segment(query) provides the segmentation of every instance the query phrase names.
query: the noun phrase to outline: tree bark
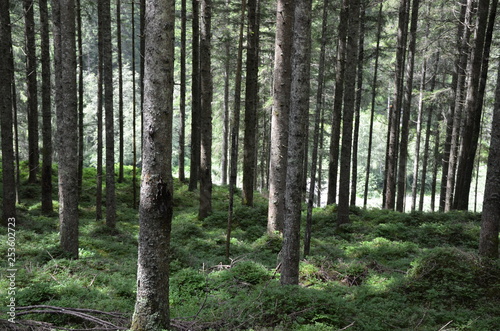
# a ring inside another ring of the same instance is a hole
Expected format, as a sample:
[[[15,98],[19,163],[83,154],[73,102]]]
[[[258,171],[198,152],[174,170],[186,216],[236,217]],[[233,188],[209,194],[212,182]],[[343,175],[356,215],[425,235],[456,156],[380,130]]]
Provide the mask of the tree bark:
[[[256,173],[256,167],[255,167],[257,155],[255,145],[257,129],[258,85],[259,46],[260,26],[259,4],[258,0],[248,0],[248,11],[247,50],[246,67],[245,113],[244,121],[245,123],[244,138],[243,182],[242,199],[244,205],[253,206],[254,200],[253,196]]]
[[[267,233],[272,234],[277,231],[282,232],[284,222],[286,177],[288,142],[288,131],[290,100],[291,72],[291,61],[293,37],[294,7],[294,1],[278,0],[277,5],[276,19],[275,56],[273,79],[273,107],[271,121],[270,163],[269,180],[269,199]]]
[[[140,230],[139,235],[137,285],[137,296],[134,314],[132,320],[131,330],[155,330],[170,329],[169,309],[169,275],[170,235],[173,209],[172,205],[173,197],[172,170],[171,166],[172,148],[173,81],[174,59],[174,0],[148,0],[146,4],[145,17],[145,32],[144,113],[143,160],[139,215]]]
[[[339,162],[340,138],[342,115],[342,106],[344,90],[344,83],[346,51],[346,40],[348,21],[348,11],[349,0],[343,0],[341,6],[338,30],[337,59],[336,76],[334,98],[333,113],[329,155],[328,182],[327,204],[330,205],[336,203],[337,195],[337,178]]]
[[[79,222],[78,209],[78,150],[74,147],[78,144],[77,120],[78,116],[77,103],[76,70],[75,19],[75,0],[55,0],[53,4],[55,70],[56,92],[55,96],[57,121],[57,141],[59,162],[59,210],[60,240],[62,249],[72,258],[78,258],[78,226]]]
[[[495,93],[495,101],[493,111],[492,129],[488,160],[486,180],[483,204],[479,245],[479,254],[488,258],[498,259],[499,255],[499,239],[500,217],[500,65],[497,72],[497,79]]]
[[[35,37],[34,6],[34,0],[24,0],[23,3],[24,8],[25,30],[25,43],[26,65],[27,102],[28,132],[28,149],[29,155],[28,159],[29,167],[29,172],[28,183],[36,183],[39,170],[39,144],[38,115],[38,106],[37,71]]]
[[[190,170],[190,175],[189,190],[192,191],[196,190],[199,181],[200,161],[200,156],[201,152],[200,145],[200,128],[201,122],[200,117],[201,113],[200,84],[200,33],[199,18],[200,14],[199,9],[199,0],[192,0],[192,69],[191,84],[192,102],[191,109],[192,113],[191,120],[191,147]]]
[[[349,215],[349,206],[350,172],[352,149],[352,142],[353,120],[355,104],[355,91],[358,62],[360,7],[360,0],[349,0],[348,18],[349,16],[346,50],[346,54],[350,55],[346,57],[345,82],[344,101],[342,127],[342,139],[340,165],[339,184],[339,200],[337,212],[337,224],[342,225],[350,222]]]
[[[283,243],[281,255],[282,261],[281,276],[280,280],[282,285],[297,285],[299,281],[300,237],[301,207],[303,187],[304,161],[303,163],[307,141],[307,127],[309,111],[310,77],[311,42],[311,10],[312,2],[308,0],[296,0],[295,4],[293,44],[292,71],[290,114],[288,145],[285,202],[285,212],[283,236]]]
[[[81,0],[76,0],[77,29],[77,36],[78,58],[77,57],[78,65],[78,188],[80,195],[82,190],[83,176],[84,147],[84,87],[83,64],[83,51],[82,28],[81,5]]]
[[[211,162],[212,148],[212,109],[211,105],[213,94],[213,86],[211,68],[211,27],[212,5],[212,0],[201,0],[200,16],[202,20],[200,34],[200,54],[204,54],[200,58],[201,96],[201,114],[200,118],[201,122],[201,134],[200,145],[201,149],[200,160],[200,197],[199,218],[204,220],[212,211],[212,179],[211,172],[212,166]]]
[[[49,31],[49,17],[48,13],[47,0],[39,0],[40,20],[41,53],[42,87],[42,131],[43,147],[42,151],[41,192],[41,212],[46,215],[53,213],[52,194],[52,133],[51,90],[50,48]]]
[[[11,78],[14,72],[13,63],[11,28],[10,14],[9,9],[10,7],[9,0],[0,1],[0,54],[3,54],[0,58],[0,76],[3,77],[0,81],[0,110],[1,132],[2,175],[3,190],[2,195],[2,225],[7,226],[8,222],[16,218],[16,186],[14,162],[13,129],[13,124],[12,83]]]
[[[103,91],[103,52],[102,33],[102,29],[98,28],[98,58],[97,91],[97,162],[96,169],[97,173],[96,184],[96,220],[102,220],[102,200],[103,162]],[[100,16],[103,10],[102,7],[103,2],[99,0],[97,4],[98,8],[98,21],[101,21]]]

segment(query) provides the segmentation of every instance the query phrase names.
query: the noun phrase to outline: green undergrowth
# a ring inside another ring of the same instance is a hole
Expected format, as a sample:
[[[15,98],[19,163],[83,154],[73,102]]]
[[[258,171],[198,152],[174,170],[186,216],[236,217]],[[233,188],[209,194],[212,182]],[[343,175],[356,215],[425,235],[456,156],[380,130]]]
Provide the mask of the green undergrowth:
[[[314,209],[311,254],[300,261],[299,286],[281,286],[279,280],[278,256],[283,240],[279,234],[266,235],[267,201],[258,194],[254,207],[241,206],[241,192],[237,191],[233,221],[230,259],[225,257],[228,187],[214,186],[214,213],[204,220],[198,220],[198,193],[189,191],[186,185],[175,180],[175,186],[171,249],[170,305],[173,325],[194,330],[417,330],[497,330],[500,323],[500,262],[481,259],[477,254],[480,215],[466,212],[436,213],[399,213],[388,210],[351,208],[351,224],[335,227],[336,206]],[[18,207],[18,223],[16,229],[16,306],[45,305],[121,312],[130,317],[135,305],[138,226],[137,210],[133,209],[131,167],[126,167],[124,183],[117,183],[117,227],[111,231],[103,220],[95,221],[95,169],[85,169],[80,211],[80,259],[68,260],[59,247],[57,214],[42,216],[38,200],[39,188],[35,185],[22,184],[22,202]],[[32,314],[22,318],[39,320],[70,328],[95,327],[76,318],[58,314]],[[9,299],[7,277],[0,278],[0,305],[5,308]],[[7,251],[7,240],[1,239],[0,246],[2,253]],[[1,228],[0,235],[6,239],[6,228]],[[2,273],[7,269],[4,258]]]

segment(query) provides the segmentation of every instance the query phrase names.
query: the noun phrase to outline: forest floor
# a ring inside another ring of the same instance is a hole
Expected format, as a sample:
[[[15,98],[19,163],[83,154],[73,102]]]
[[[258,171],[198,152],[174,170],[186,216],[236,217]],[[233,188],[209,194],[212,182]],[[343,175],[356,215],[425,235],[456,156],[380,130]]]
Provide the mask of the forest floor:
[[[386,210],[351,208],[351,224],[339,228],[335,226],[335,206],[314,209],[311,254],[300,261],[300,286],[280,286],[277,262],[282,240],[279,236],[266,236],[267,201],[258,195],[254,208],[241,206],[239,192],[235,203],[234,224],[231,241],[231,259],[225,258],[228,188],[217,186],[213,189],[213,214],[201,222],[197,217],[197,193],[188,191],[187,186],[175,181],[175,187],[171,250],[170,306],[173,327],[182,330],[500,330],[500,263],[481,259],[477,254],[480,214],[464,212],[438,213],[399,213]],[[126,329],[135,305],[138,223],[137,211],[132,208],[131,170],[127,167],[125,181],[117,184],[117,229],[109,230],[103,221],[95,221],[95,170],[86,168],[80,207],[80,259],[66,260],[59,247],[57,214],[41,216],[38,185],[22,185],[16,225],[15,294],[8,293],[11,279],[7,278],[7,228],[0,228],[0,251],[5,253],[1,264],[0,293],[1,320],[0,329],[16,329],[7,321],[10,299],[15,297],[17,329],[61,330],[66,329]]]

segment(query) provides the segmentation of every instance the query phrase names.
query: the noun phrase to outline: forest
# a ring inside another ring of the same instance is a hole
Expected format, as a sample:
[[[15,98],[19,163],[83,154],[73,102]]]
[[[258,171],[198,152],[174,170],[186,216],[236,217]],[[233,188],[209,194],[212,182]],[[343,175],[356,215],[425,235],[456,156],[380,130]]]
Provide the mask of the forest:
[[[1,239],[0,296],[0,330],[432,330],[497,330],[500,323],[500,29],[496,18],[498,0],[225,0],[0,0]]]

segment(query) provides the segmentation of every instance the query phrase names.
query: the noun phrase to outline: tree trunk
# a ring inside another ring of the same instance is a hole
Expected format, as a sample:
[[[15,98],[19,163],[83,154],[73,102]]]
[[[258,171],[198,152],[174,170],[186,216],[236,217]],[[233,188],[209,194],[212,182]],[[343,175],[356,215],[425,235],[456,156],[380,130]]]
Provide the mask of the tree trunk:
[[[478,9],[477,28],[475,38],[475,44],[472,51],[470,76],[468,83],[467,94],[465,108],[466,116],[457,172],[456,191],[456,195],[453,205],[455,209],[464,210],[468,209],[469,196],[475,157],[480,130],[483,102],[485,92],[491,43],[495,22],[498,0],[493,0],[490,10],[490,1],[486,0],[479,0]]]
[[[191,138],[190,178],[189,187],[190,192],[196,190],[199,179],[201,149],[200,148],[200,128],[201,122],[200,117],[201,113],[200,84],[200,47],[199,4],[199,0],[192,0],[192,76],[191,82],[192,86],[191,90],[192,96],[192,107]]]
[[[304,256],[310,255],[310,250],[312,226],[312,212],[314,201],[314,197],[316,181],[316,170],[318,162],[318,150],[320,131],[320,124],[323,105],[323,96],[324,76],[325,64],[326,42],[327,34],[328,6],[329,0],[324,0],[323,7],[322,23],[321,42],[321,46],[319,58],[318,73],[318,86],[316,94],[316,101],[314,119],[313,148],[312,152],[310,176],[309,190],[307,202],[306,228],[304,236]]]
[[[74,147],[78,144],[77,120],[78,116],[77,103],[76,70],[75,19],[75,0],[58,0],[53,2],[54,40],[56,95],[55,93],[57,122],[57,140],[59,163],[59,210],[60,240],[63,251],[73,258],[78,258],[78,226],[79,222],[78,209],[78,150]]]
[[[114,127],[113,96],[112,45],[111,36],[111,9],[109,0],[101,0],[103,4],[101,16],[102,20],[102,25],[100,25],[102,29],[102,47],[103,53],[102,57],[103,61],[104,104],[105,118],[106,144],[106,226],[113,228],[116,226],[116,208],[115,187],[114,154]]]
[[[118,181],[119,183],[123,182],[124,178],[124,126],[123,103],[123,73],[122,55],[121,20],[121,0],[116,0],[116,19],[117,47],[118,81],[118,115],[119,137],[119,168]]]
[[[423,101],[424,97],[424,92],[426,83],[427,65],[427,60],[428,59],[424,58],[422,66],[420,88],[419,94],[418,109],[417,119],[416,126],[416,132],[415,151],[414,158],[413,175],[412,190],[411,210],[412,212],[416,210],[417,193],[419,172],[421,141],[422,127],[422,123],[424,103]]]
[[[132,163],[132,184],[133,206],[134,210],[137,206],[137,177],[136,173],[137,159],[136,136],[136,110],[137,106],[136,91],[136,67],[135,44],[135,3],[133,0],[131,3],[131,14],[132,54],[132,117],[132,154],[133,159]]]
[[[258,83],[259,47],[259,38],[260,34],[259,29],[260,25],[259,4],[258,0],[248,0],[248,21],[247,40],[246,79],[245,102],[245,114],[244,149],[243,172],[243,185],[242,196],[243,204],[249,206],[253,206],[253,200],[254,184],[256,176],[256,167],[255,167],[257,156],[255,145],[257,131],[257,118],[258,92],[259,88]]]
[[[360,112],[362,95],[363,81],[364,55],[364,42],[365,20],[365,4],[361,0],[360,5],[359,41],[358,52],[358,57],[357,82],[355,98],[354,119],[355,122],[354,127],[352,149],[352,169],[351,190],[350,205],[355,207],[356,202],[358,163],[358,147],[360,123]]]
[[[349,204],[350,174],[352,143],[353,120],[355,104],[355,91],[358,63],[360,8],[360,0],[351,0],[349,3],[349,18],[346,48],[346,54],[350,54],[346,58],[345,83],[343,115],[342,124],[342,138],[339,183],[339,200],[337,214],[337,224],[342,225],[350,222],[349,215]]]
[[[375,51],[375,58],[373,79],[372,83],[371,106],[370,116],[368,148],[367,153],[366,174],[364,192],[364,200],[363,205],[365,209],[367,205],[368,196],[369,182],[371,163],[371,154],[373,143],[373,129],[375,108],[376,94],[377,83],[378,75],[378,68],[379,58],[380,44],[382,25],[382,16],[383,2],[381,2],[379,8],[377,28],[377,39]]]
[[[227,185],[228,161],[228,152],[229,134],[229,89],[230,91],[229,84],[230,78],[231,46],[232,38],[231,40],[229,29],[226,29],[224,38],[226,39],[224,42],[225,53],[224,60],[224,89],[223,114],[222,119],[223,125],[222,132],[222,152],[221,169],[222,185]],[[225,16],[224,20],[228,20],[227,16]],[[235,80],[240,78],[236,77],[235,76]],[[228,6],[228,2],[226,2],[226,6]]]
[[[411,104],[413,88],[413,82],[415,55],[416,39],[417,38],[416,33],[418,22],[418,12],[420,0],[412,0],[411,21],[409,36],[409,40],[406,73],[406,83],[404,88],[403,105],[403,115],[401,125],[401,135],[399,147],[399,160],[397,176],[397,193],[396,210],[402,212],[405,210],[406,186],[408,151],[409,129],[411,109]]]
[[[186,26],[187,19],[186,0],[181,0],[181,32],[180,77],[180,105],[179,103],[180,112],[179,144],[179,179],[181,182],[185,182],[185,137],[186,115],[186,35],[187,31]]]
[[[291,61],[293,37],[294,7],[294,0],[278,0],[277,5],[276,20],[275,57],[273,79],[273,106],[271,122],[271,127],[269,187],[269,202],[267,231],[270,235],[277,231],[283,232],[285,208],[285,196],[288,141],[288,131],[290,100],[291,72]]]
[[[46,215],[53,213],[52,194],[52,126],[51,121],[52,115],[51,108],[51,84],[50,53],[49,28],[49,17],[48,13],[47,0],[39,0],[40,16],[41,53],[42,81],[42,131],[43,147],[42,151],[41,192],[41,212]]]
[[[333,114],[329,155],[328,182],[327,204],[330,205],[336,203],[337,193],[337,179],[339,159],[339,149],[342,113],[342,106],[344,90],[344,82],[346,51],[346,40],[348,21],[348,11],[349,0],[342,0],[338,29],[337,60],[335,88],[334,97]]]
[[[97,98],[97,162],[96,169],[97,173],[96,184],[96,220],[102,220],[102,196],[103,164],[103,138],[102,134],[103,130],[103,52],[102,33],[102,29],[98,28],[98,55]],[[102,13],[102,1],[98,1],[97,5],[98,7],[98,20],[101,21],[100,16]]]
[[[77,57],[78,65],[78,188],[80,195],[82,191],[83,175],[84,147],[84,88],[83,65],[83,52],[82,29],[81,6],[81,0],[76,0],[77,29],[77,36],[78,58]]]
[[[200,54],[204,54],[200,58],[201,96],[201,128],[200,130],[201,134],[200,145],[201,149],[200,160],[200,197],[199,218],[204,220],[212,211],[212,181],[211,172],[212,166],[211,161],[212,149],[212,109],[211,105],[213,93],[213,86],[211,68],[211,28],[212,0],[201,0],[200,16],[202,20],[200,34]]]
[[[237,176],[239,135],[241,102],[242,69],[243,55],[243,36],[244,22],[246,7],[246,1],[243,0],[241,6],[241,15],[237,55],[237,66],[235,74],[235,85],[234,110],[231,127],[231,146],[229,192],[229,198],[228,219],[226,237],[226,258],[229,258],[230,252],[230,244],[233,216],[234,198]]]
[[[0,58],[0,76],[3,77],[0,81],[0,110],[1,132],[2,175],[3,190],[2,195],[2,225],[6,226],[12,219],[16,217],[16,186],[14,166],[13,125],[13,113],[12,94],[12,78],[14,73],[13,62],[10,15],[9,10],[10,7],[9,0],[0,1],[0,54],[3,54]]]
[[[403,92],[404,70],[408,24],[408,14],[409,0],[400,0],[398,24],[397,46],[395,76],[395,93],[393,102],[389,108],[389,128],[386,158],[385,179],[385,194],[384,209],[394,209],[396,201],[396,186],[398,157],[400,114],[403,103]]]
[[[29,172],[28,183],[37,183],[37,178],[39,166],[39,148],[38,144],[39,140],[38,135],[38,118],[37,71],[35,37],[34,6],[34,0],[23,0],[25,25],[25,35],[26,73],[27,95],[28,134]]]
[[[169,305],[169,271],[170,237],[173,208],[173,190],[171,160],[172,156],[172,130],[174,66],[174,0],[148,0],[145,12],[145,24],[144,109],[144,124],[142,178],[140,198],[139,219],[140,230],[139,237],[137,283],[137,296],[134,314],[132,320],[131,330],[161,330],[170,328]]]
[[[492,129],[487,169],[487,173],[484,196],[483,205],[479,246],[479,254],[486,257],[498,259],[499,255],[499,239],[500,217],[500,65],[497,72],[497,79],[495,93],[495,101],[493,111]]]
[[[293,44],[292,72],[289,133],[285,201],[285,212],[283,236],[283,243],[281,255],[282,261],[281,276],[280,280],[282,285],[297,285],[299,281],[300,237],[301,208],[303,185],[302,177],[304,173],[304,158],[307,133],[307,126],[309,114],[310,74],[311,44],[311,10],[312,2],[307,0],[296,0],[295,4]]]

